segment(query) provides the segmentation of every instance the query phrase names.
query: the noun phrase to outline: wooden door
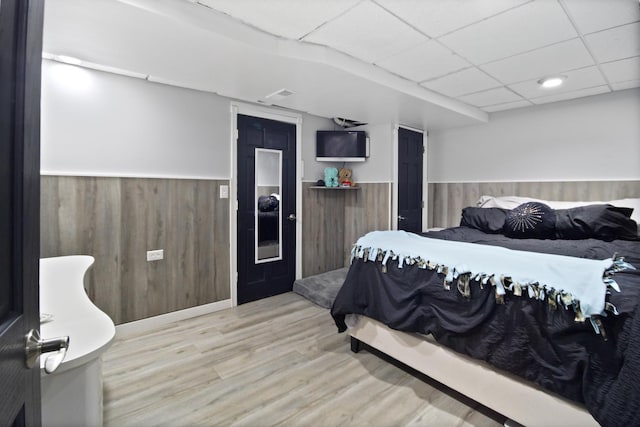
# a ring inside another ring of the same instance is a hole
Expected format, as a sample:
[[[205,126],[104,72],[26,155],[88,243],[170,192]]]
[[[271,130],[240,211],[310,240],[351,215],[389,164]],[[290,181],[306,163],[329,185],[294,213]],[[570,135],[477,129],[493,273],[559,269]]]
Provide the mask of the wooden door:
[[[41,421],[40,400],[40,364],[30,370],[25,367],[25,336],[30,329],[39,329],[38,286],[39,243],[39,165],[40,88],[43,0],[0,0],[0,254],[0,424],[5,425],[39,425]]]
[[[399,127],[398,136],[398,206],[397,229],[418,233],[422,233],[423,188],[423,158],[424,154],[423,143],[423,135],[424,134]]]
[[[237,292],[239,304],[290,291],[295,280],[296,228],[296,127],[292,124],[238,114],[237,126],[238,130],[238,234],[237,257],[238,273]],[[266,164],[273,165],[269,170],[276,173],[276,178],[262,184],[260,167],[262,158],[267,159]]]

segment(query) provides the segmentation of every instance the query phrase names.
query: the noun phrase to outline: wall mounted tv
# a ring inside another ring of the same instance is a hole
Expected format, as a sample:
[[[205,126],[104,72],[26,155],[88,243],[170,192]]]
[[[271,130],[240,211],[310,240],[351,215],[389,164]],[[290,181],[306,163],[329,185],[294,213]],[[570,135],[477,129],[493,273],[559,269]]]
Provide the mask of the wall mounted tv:
[[[364,162],[368,156],[368,139],[364,131],[350,131],[343,130],[339,131],[317,131],[316,140],[316,161],[341,162]]]

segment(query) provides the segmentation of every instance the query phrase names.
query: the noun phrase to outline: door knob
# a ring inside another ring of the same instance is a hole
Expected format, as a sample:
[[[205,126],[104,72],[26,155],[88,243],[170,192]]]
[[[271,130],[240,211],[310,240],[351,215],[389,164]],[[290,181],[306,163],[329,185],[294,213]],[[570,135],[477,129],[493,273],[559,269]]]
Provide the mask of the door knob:
[[[397,216],[398,221],[403,221],[407,218],[406,217],[399,215],[398,214],[398,218]]]
[[[38,330],[33,329],[26,335],[25,363],[28,368],[32,368],[35,364],[39,356],[43,353],[58,352],[46,358],[44,367],[47,374],[50,374],[58,368],[66,355],[69,345],[70,340],[68,336],[49,339],[41,339]]]
[[[286,218],[290,221],[296,221],[297,218],[295,214],[288,214],[290,215]]]

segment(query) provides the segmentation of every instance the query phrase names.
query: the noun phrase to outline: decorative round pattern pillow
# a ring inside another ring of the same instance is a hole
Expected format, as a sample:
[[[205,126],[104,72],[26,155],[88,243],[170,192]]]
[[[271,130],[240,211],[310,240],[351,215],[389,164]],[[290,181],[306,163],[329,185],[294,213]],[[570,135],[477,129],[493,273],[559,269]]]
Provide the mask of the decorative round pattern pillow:
[[[555,234],[555,212],[548,205],[537,202],[528,202],[522,204],[508,212],[505,219],[504,234],[513,238],[533,238],[540,239],[553,238]]]

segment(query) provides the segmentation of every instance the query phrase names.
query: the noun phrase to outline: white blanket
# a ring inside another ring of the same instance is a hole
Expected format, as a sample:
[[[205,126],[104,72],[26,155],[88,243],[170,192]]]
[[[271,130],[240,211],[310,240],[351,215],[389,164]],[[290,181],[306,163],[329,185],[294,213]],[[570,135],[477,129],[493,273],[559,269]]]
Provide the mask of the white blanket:
[[[513,250],[501,247],[428,238],[402,231],[373,231],[360,238],[357,242],[351,255],[362,258],[366,250],[368,260],[376,260],[378,254],[383,253],[383,265],[392,257],[399,257],[399,268],[409,259],[419,259],[447,267],[448,281],[452,280],[460,274],[471,274],[471,277],[508,277],[519,286],[533,288],[533,284],[546,290],[547,295],[554,290],[563,295],[570,295],[574,301],[578,301],[584,318],[604,313],[607,287],[604,276],[606,270],[613,266],[613,259],[594,260],[565,256]]]

